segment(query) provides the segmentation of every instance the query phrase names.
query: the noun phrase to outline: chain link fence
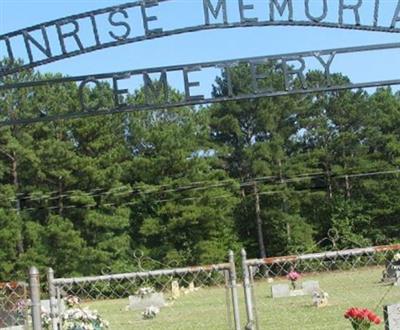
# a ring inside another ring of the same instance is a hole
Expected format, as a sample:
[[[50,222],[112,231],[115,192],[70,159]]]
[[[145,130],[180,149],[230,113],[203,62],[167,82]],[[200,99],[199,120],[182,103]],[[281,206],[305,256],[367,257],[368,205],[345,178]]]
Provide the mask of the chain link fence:
[[[74,278],[55,278],[53,270],[49,269],[47,285],[39,284],[39,273],[34,266],[30,271],[29,302],[26,284],[20,283],[6,283],[0,285],[0,328],[21,329],[33,325],[34,330],[49,329],[162,329],[258,329],[351,329],[351,323],[343,316],[351,307],[371,309],[383,320],[384,305],[400,303],[400,244],[395,245],[359,248],[258,259],[247,259],[246,252],[242,251],[240,279],[243,283],[237,283],[234,255],[230,251],[229,262],[212,265],[180,268],[169,267],[153,270],[144,270],[150,264],[140,264],[138,272]],[[383,321],[377,328],[384,329]],[[89,327],[82,327],[85,321]],[[33,310],[29,314],[28,306]],[[44,286],[48,287],[40,293]]]
[[[373,311],[383,319],[383,307],[387,304],[400,303],[400,245],[395,245],[350,249],[262,259],[255,259],[247,260],[245,251],[242,251],[247,318],[247,329],[321,329],[340,330],[352,328],[350,322],[343,316],[347,309],[352,307],[367,308]],[[375,328],[384,329],[383,322]]]
[[[28,290],[27,292],[28,284],[21,282],[7,282],[3,283],[0,283],[0,329],[6,328],[15,329],[27,329],[29,322],[29,311]]]
[[[239,329],[239,317],[237,301],[237,288],[233,253],[230,253],[230,262],[206,266],[164,269],[129,273],[76,278],[55,278],[52,269],[48,272],[49,304],[49,312],[45,320],[42,319],[44,328],[63,329],[73,316],[74,311],[94,320],[98,316],[109,325],[109,329],[220,329]]]

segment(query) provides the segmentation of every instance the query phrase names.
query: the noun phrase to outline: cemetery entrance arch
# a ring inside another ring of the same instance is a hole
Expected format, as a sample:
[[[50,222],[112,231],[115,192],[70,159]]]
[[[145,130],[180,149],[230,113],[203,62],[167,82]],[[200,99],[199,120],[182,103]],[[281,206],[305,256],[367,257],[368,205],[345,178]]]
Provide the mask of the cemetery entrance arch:
[[[261,0],[264,10],[257,12],[254,0],[199,0],[194,3],[198,19],[185,27],[178,18],[174,27],[162,27],[163,9],[173,6],[181,6],[182,2],[171,0],[142,0],[82,13],[46,22],[12,32],[0,35],[1,54],[10,60],[0,67],[0,78],[27,69],[71,57],[106,48],[184,33],[206,30],[243,27],[280,26],[301,26],[359,30],[400,34],[400,1],[394,1],[389,15],[382,15],[382,2],[378,0],[371,1],[361,0],[314,1],[274,0]],[[79,83],[80,110],[62,115],[50,114],[16,118],[0,110],[0,125],[12,125],[54,120],[62,118],[80,117],[138,110],[147,110],[199,104],[273,96],[335,91],[339,90],[394,85],[400,84],[398,77],[378,81],[374,80],[336,85],[331,82],[331,69],[337,58],[352,54],[394,49],[400,49],[400,43],[395,43],[320,50],[214,62],[186,64],[166,67],[150,68],[38,81],[19,82],[10,84],[0,84],[0,92],[11,89],[26,88],[49,84],[61,84],[72,81]],[[193,88],[202,84],[193,77],[193,73],[211,69],[221,70],[228,80],[229,94],[223,97],[208,97],[204,95],[193,95]],[[121,81],[139,77],[142,81],[146,91],[162,97],[162,101],[155,104],[127,105],[120,101],[120,96],[126,94],[127,90],[120,87]],[[105,107],[100,104],[90,107],[85,104],[82,92],[88,85],[98,85],[103,81],[109,82],[114,92],[114,105]],[[158,77],[162,85],[167,85],[169,74],[179,72],[184,88],[184,99],[178,102],[171,102],[167,95],[160,95],[161,91],[153,83],[151,75]],[[237,65],[245,63],[249,68],[251,76],[250,92],[243,94],[234,94],[230,84],[230,70]],[[267,77],[263,69],[264,63],[272,63],[281,69],[284,83],[277,89],[261,87],[261,81]],[[320,86],[308,86],[305,79],[305,74],[310,59],[324,73],[325,83]],[[12,64],[16,58],[25,58],[27,62],[18,66]],[[300,86],[292,84],[294,78],[300,81]]]

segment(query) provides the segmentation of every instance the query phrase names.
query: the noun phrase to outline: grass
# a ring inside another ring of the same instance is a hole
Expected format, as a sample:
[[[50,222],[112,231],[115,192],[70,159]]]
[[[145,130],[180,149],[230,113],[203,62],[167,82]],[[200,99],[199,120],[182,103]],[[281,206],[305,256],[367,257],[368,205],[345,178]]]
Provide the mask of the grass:
[[[371,267],[352,271],[323,273],[305,276],[303,280],[318,280],[322,289],[329,293],[329,306],[322,308],[312,307],[312,300],[310,296],[272,299],[271,294],[271,285],[264,280],[255,282],[254,288],[257,316],[261,329],[318,329],[342,330],[351,329],[350,323],[342,317],[346,309],[353,306],[373,309],[378,306],[375,312],[383,318],[383,304],[400,302],[400,287],[390,286],[379,283],[383,268],[377,267]],[[132,329],[176,330],[197,329],[227,329],[229,324],[226,306],[226,293],[224,288],[212,287],[210,288],[203,288],[196,292],[184,295],[170,305],[163,308],[158,316],[151,320],[143,320],[140,311],[126,311],[128,299],[101,301],[91,302],[88,306],[99,311],[102,316],[109,321],[111,330]],[[238,289],[241,309],[241,324],[244,329],[246,317],[244,307],[243,291],[240,286]],[[278,279],[272,284],[287,283],[287,279]],[[384,329],[383,324],[370,329]]]

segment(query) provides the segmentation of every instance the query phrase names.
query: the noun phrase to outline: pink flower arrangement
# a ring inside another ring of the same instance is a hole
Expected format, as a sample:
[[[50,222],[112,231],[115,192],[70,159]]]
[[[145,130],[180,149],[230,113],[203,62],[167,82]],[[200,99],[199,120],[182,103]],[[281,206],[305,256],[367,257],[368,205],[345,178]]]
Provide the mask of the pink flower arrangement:
[[[293,270],[288,273],[287,277],[291,282],[293,290],[294,289],[296,288],[296,282],[299,278],[300,280],[301,275],[297,272]]]
[[[287,276],[288,279],[292,281],[297,281],[301,276],[298,272],[294,271],[291,271]]]
[[[356,308],[352,308],[348,309],[344,315],[345,318],[350,320],[354,329],[357,330],[363,330],[370,329],[371,325],[375,324],[377,325],[381,323],[381,319],[373,312],[367,309]]]

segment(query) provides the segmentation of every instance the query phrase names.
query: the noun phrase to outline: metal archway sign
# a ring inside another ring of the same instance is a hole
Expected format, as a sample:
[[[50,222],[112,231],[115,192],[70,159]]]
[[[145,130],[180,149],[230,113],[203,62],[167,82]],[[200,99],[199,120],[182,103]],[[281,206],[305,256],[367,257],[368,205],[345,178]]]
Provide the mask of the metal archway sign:
[[[181,26],[178,18],[176,27],[170,28],[163,28],[160,24],[159,15],[163,15],[161,10],[156,11],[155,7],[172,5],[175,0],[142,0],[87,12],[50,21],[6,34],[0,36],[0,48],[5,49],[5,54],[9,59],[27,57],[29,62],[18,68],[0,67],[0,75],[13,73],[24,68],[31,68],[70,57],[110,47],[162,37],[203,30],[242,27],[281,26],[308,26],[396,33],[400,33],[400,29],[397,25],[400,21],[400,0],[393,8],[393,12],[389,19],[380,16],[381,0],[375,0],[367,21],[362,21],[360,12],[368,1],[364,0],[340,0],[336,2],[325,0],[319,0],[312,2],[320,4],[318,9],[312,11],[309,0],[298,1],[290,0],[262,0],[268,9],[259,14],[255,9],[253,0],[200,0],[194,3],[198,3],[199,20],[188,26]],[[331,12],[335,12],[335,20],[329,20]],[[345,18],[349,19],[349,14],[352,19],[352,23],[346,22]],[[107,23],[101,25],[97,23],[102,19]],[[55,40],[50,40],[49,35],[56,35]],[[235,16],[229,13],[236,12]]]
[[[75,117],[81,117],[139,110],[148,110],[263,97],[335,91],[339,90],[394,85],[400,85],[400,79],[396,77],[386,80],[336,84],[331,82],[332,66],[338,57],[350,54],[384,50],[400,50],[400,43],[395,43],[311,51],[222,61],[133,70],[92,75],[0,85],[0,91],[71,82],[76,82],[79,86],[80,109],[70,113],[60,114],[49,114],[17,118],[13,115],[0,110],[0,126],[13,125]],[[312,1],[318,6],[311,8],[309,0],[300,1],[286,0],[263,0],[268,6],[267,18],[255,17],[256,13],[252,0],[198,0],[201,22],[196,22],[191,26],[168,29],[158,26],[159,20],[154,11],[159,6],[172,4],[175,0],[143,0],[83,13],[40,24],[24,29],[1,35],[0,40],[11,63],[17,57],[26,56],[30,61],[20,66],[0,66],[0,77],[26,69],[74,56],[109,47],[182,33],[202,30],[241,27],[268,26],[311,26],[395,33],[400,33],[400,0],[393,4],[393,14],[386,21],[380,16],[381,0],[374,0],[371,10],[369,22],[362,22],[360,12],[366,0],[340,0],[336,2],[324,0]],[[192,78],[193,73],[215,68],[227,77],[228,94],[222,97],[199,95],[193,95],[192,89],[199,86],[201,82]],[[100,85],[103,81],[110,82],[114,96],[114,103],[112,107],[105,108],[100,105],[90,108],[85,104],[82,92],[88,84]],[[120,98],[129,91],[119,87],[119,82],[133,78],[140,78],[148,100],[155,96],[160,100],[157,104],[124,104]],[[233,91],[230,79],[230,70],[239,64],[244,64],[248,67],[251,80],[248,87],[248,92],[240,94]],[[184,99],[177,101],[171,101],[166,93],[162,95],[160,87],[168,86],[170,73],[178,73],[182,81]],[[262,81],[268,77],[262,66],[267,62],[281,69],[283,83],[280,88],[266,88]],[[319,65],[318,69],[323,72],[325,79],[321,86],[308,86],[305,77],[310,59]],[[230,16],[232,9],[237,10],[238,21],[234,21]],[[331,9],[337,13],[335,21],[328,21]],[[132,22],[132,10],[138,12],[139,21]],[[160,84],[156,86],[152,80],[151,75],[159,77]],[[99,18],[107,19],[105,26],[98,25]],[[54,34],[58,37],[50,42],[49,34]],[[294,79],[300,82],[300,86],[292,84]],[[354,23],[345,22],[351,16]],[[82,34],[91,36],[85,41]],[[19,41],[24,47],[17,46]],[[294,9],[300,9],[301,15]],[[138,27],[142,25],[142,33]]]

